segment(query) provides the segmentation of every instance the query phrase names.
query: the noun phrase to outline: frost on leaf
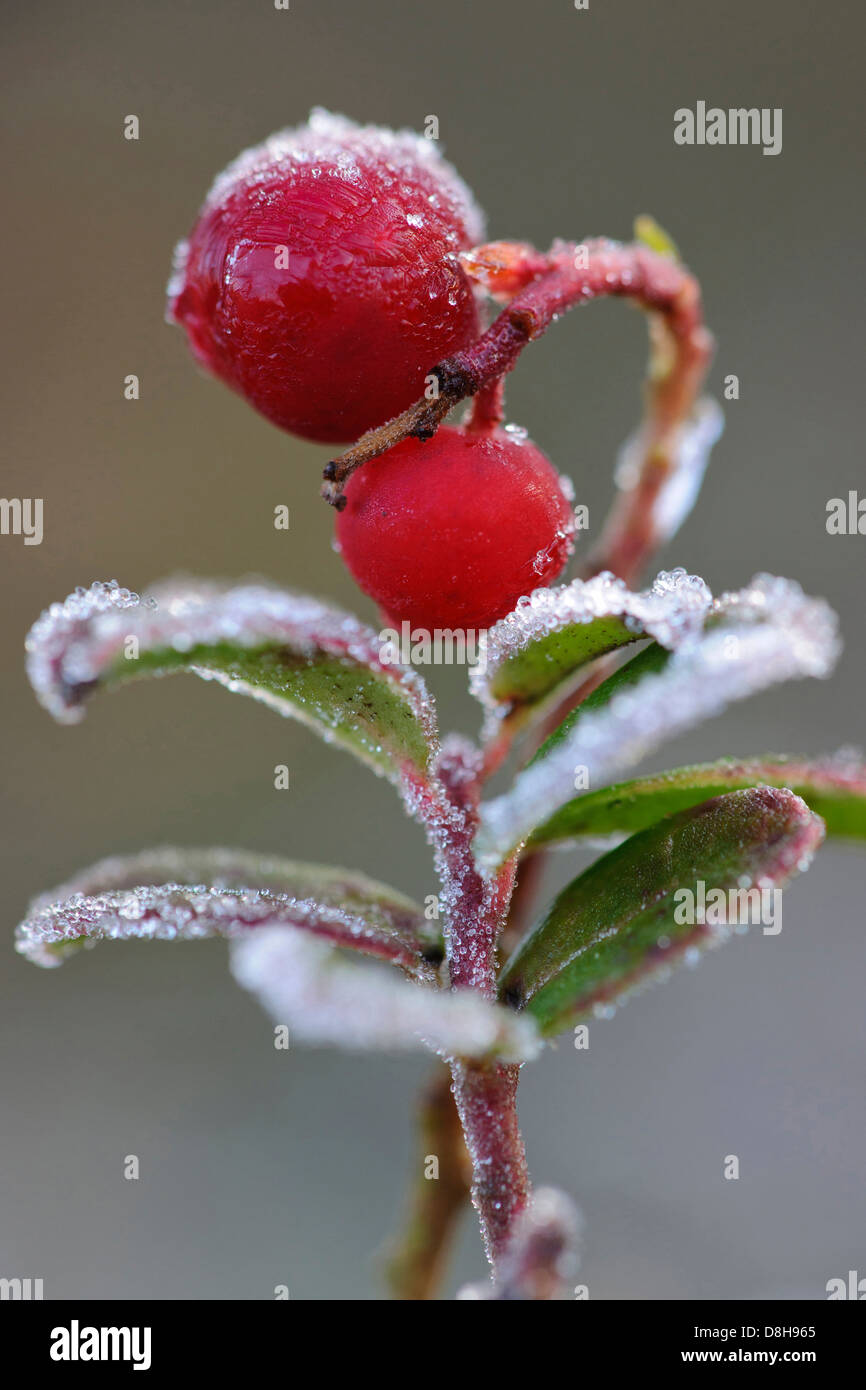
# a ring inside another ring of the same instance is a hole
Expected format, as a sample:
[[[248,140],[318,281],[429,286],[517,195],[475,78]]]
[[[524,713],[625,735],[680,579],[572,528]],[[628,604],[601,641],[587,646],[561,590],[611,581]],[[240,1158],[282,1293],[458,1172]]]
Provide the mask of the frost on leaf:
[[[669,738],[722,711],[728,704],[789,678],[829,675],[839,651],[836,617],[825,602],[807,597],[795,582],[761,575],[742,591],[715,600],[700,638],[683,643],[670,653],[650,648],[608,680],[553,733],[530,764],[518,774],[510,790],[482,807],[476,850],[486,866],[497,864],[574,796],[576,767],[584,769],[584,785],[597,790]],[[629,666],[649,668],[639,681],[628,680]]]
[[[402,1051],[428,1048],[445,1057],[498,1058],[509,1061],[526,1061],[539,1053],[540,1045],[534,1023],[469,991],[453,992],[408,981],[392,973],[346,960],[324,943],[295,931],[273,928],[235,943],[232,953],[233,969],[237,981],[256,995],[276,1022],[287,1025],[294,1036],[309,1044],[333,1044],[345,1049]]]
[[[660,573],[649,590],[637,594],[607,571],[587,581],[575,580],[566,585],[539,589],[521,599],[514,611],[495,624],[487,634],[484,666],[472,668],[469,687],[486,708],[486,736],[495,735],[500,718],[549,700],[596,658],[648,636],[671,650],[698,636],[713,599],[704,581],[679,569]]]
[[[434,705],[419,674],[384,659],[377,635],[351,615],[316,599],[255,582],[232,586],[181,578],[156,586],[144,600],[113,582],[79,590],[44,612],[27,637],[28,674],[39,700],[59,721],[72,722],[81,717],[84,698],[97,687],[115,685],[138,676],[186,670],[261,700],[283,714],[300,718],[325,738],[347,748],[391,780],[413,790],[423,780],[437,745]]]
[[[360,874],[237,851],[157,849],[134,856],[105,859],[62,886],[35,899],[17,933],[17,949],[35,963],[52,967],[80,949],[105,939],[189,940],[216,936],[233,937],[270,925],[292,925],[338,945],[390,961],[425,978],[442,955],[442,945],[419,909],[403,895]]]
[[[677,962],[696,963],[702,950],[719,944],[759,921],[775,935],[782,927],[779,890],[795,873],[805,871],[824,836],[823,822],[790,790],[759,787],[720,796],[660,821],[595,862],[560,893],[502,970],[500,996],[534,1017],[543,1035],[552,1037],[591,1011],[603,1017],[639,986],[665,976]]]

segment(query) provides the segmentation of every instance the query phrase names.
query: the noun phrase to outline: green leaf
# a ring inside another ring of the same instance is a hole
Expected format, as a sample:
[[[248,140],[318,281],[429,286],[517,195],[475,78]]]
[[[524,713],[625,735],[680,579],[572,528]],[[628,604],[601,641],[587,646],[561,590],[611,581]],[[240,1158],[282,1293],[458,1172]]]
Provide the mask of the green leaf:
[[[34,900],[17,932],[17,949],[39,965],[56,965],[81,948],[102,939],[199,939],[210,936],[234,937],[256,927],[282,925],[306,930],[330,943],[384,959],[424,976],[444,955],[441,936],[417,904],[398,891],[353,871],[223,848],[183,849],[163,847],[128,856],[116,856],[100,861],[62,885]]]
[[[607,1009],[637,986],[685,958],[691,962],[701,949],[729,938],[736,914],[727,913],[728,922],[682,922],[684,901],[677,891],[690,888],[699,904],[702,884],[707,902],[713,890],[754,894],[761,886],[780,888],[796,871],[805,869],[823,837],[823,824],[796,795],[787,790],[762,787],[729,793],[681,812],[637,834],[600,859],[562,891],[501,972],[500,998],[533,1016],[543,1036],[554,1036],[593,1009]]]
[[[188,941],[217,937],[230,941],[232,968],[239,983],[252,990],[293,1037],[313,1044],[332,1043],[344,1049],[432,1049],[441,1055],[521,1062],[535,1056],[542,1046],[534,1022],[470,990],[450,991],[436,970],[443,945],[416,905],[394,890],[350,871],[257,856],[243,851],[155,849],[133,857],[104,860],[33,903],[16,933],[16,949],[34,963],[49,968],[104,939]],[[372,958],[362,963],[350,958],[357,953]]]
[[[529,767],[545,761],[548,756],[570,740],[588,715],[604,712],[616,696],[636,686],[645,678],[663,672],[673,655],[670,651],[653,642],[649,644],[638,654],[627,661],[602,682],[575,708],[565,718],[540,746],[527,765]]]
[[[572,799],[529,837],[529,847],[573,841],[583,836],[635,833],[669,815],[731,790],[764,785],[789,788],[804,800],[825,822],[829,835],[866,839],[866,766],[852,755],[843,754],[815,760],[771,755],[747,760],[724,759],[716,762],[687,766],[621,783]]]
[[[418,674],[392,663],[375,633],[350,615],[310,597],[251,582],[234,587],[184,580],[157,587],[145,601],[115,585],[97,584],[44,612],[27,641],[29,675],[40,700],[57,718],[69,722],[80,717],[83,701],[94,689],[115,687],[138,677],[187,670],[262,701],[308,724],[327,740],[348,749],[395,783],[413,787],[425,778],[438,745],[434,707]]]
[[[644,638],[653,637],[664,646],[672,646],[690,634],[698,633],[710,608],[711,596],[703,581],[680,570],[660,574],[647,592],[633,594],[623,582],[606,573],[551,589],[538,589],[487,632],[484,664],[473,668],[469,687],[486,708],[493,733],[504,715],[514,724],[522,721],[537,707],[549,703],[574,684],[593,662],[601,657]]]
[[[656,642],[624,665],[570,713],[503,794],[481,804],[475,850],[479,863],[490,872],[575,798],[575,790],[603,788],[669,738],[721,712],[728,704],[786,679],[827,676],[839,651],[836,616],[822,600],[808,598],[796,584],[761,574],[745,590],[717,599],[701,633],[674,646],[670,651]]]
[[[601,656],[640,640],[642,632],[628,628],[622,618],[606,616],[596,618],[584,624],[576,624],[542,635],[497,667],[489,682],[490,695],[498,701],[510,704],[530,704],[549,694],[562,679],[579,671]]]

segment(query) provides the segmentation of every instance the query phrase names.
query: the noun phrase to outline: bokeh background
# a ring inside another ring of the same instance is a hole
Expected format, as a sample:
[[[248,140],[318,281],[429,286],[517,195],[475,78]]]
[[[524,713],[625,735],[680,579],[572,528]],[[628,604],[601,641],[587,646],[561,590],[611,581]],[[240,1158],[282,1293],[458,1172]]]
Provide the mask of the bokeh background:
[[[269,1299],[278,1283],[300,1299],[378,1298],[383,1240],[397,1220],[412,1150],[412,1099],[429,1066],[423,1059],[273,1051],[270,1020],[230,981],[222,945],[108,945],[56,972],[39,972],[12,954],[12,930],[29,897],[104,854],[157,844],[231,844],[360,867],[419,896],[434,890],[426,848],[387,787],[300,727],[188,677],[135,687],[96,703],[80,728],[58,729],[37,706],[23,676],[22,638],[43,606],[99,576],[139,589],[175,569],[230,577],[256,571],[373,614],[331,550],[332,515],[316,495],[327,451],[284,436],[193,366],[180,332],[163,324],[163,294],[173,243],[186,232],[213,174],[241,149],[320,104],[366,120],[418,127],[437,114],[443,144],[486,208],[494,237],[629,236],[634,214],[650,211],[670,230],[702,280],[718,351],[712,385],[735,372],[741,383],[697,510],[662,560],[701,572],[715,589],[742,585],[757,570],[794,575],[838,608],[848,644],[834,680],[769,692],[658,754],[653,768],[730,752],[825,751],[863,738],[863,538],[826,535],[825,502],[862,484],[862,285],[864,189],[856,158],[863,126],[862,13],[849,3],[595,0],[581,13],[568,0],[402,3],[296,0],[283,12],[266,0],[92,0],[84,7],[48,1],[3,9],[5,118],[3,495],[45,498],[45,540],[39,548],[2,536],[3,949],[0,953],[0,1275],[44,1278],[46,1297]],[[594,1299],[822,1297],[827,1279],[866,1267],[864,1207],[864,857],[831,846],[786,897],[782,936],[751,935],[593,1026],[587,1054],[563,1045],[525,1075],[520,1109],[534,1176],[575,1194],[586,1218],[582,1277]],[[636,422],[646,346],[642,322],[623,306],[603,304],[567,318],[527,353],[509,384],[509,412],[572,478],[596,525],[610,496],[614,450]],[[673,110],[696,103],[784,108],[784,149],[675,147]],[[473,732],[477,721],[459,672],[434,671],[445,724]],[[484,1271],[473,1220],[467,1220],[445,1293]],[[553,863],[549,892],[586,862],[573,853]],[[274,764],[290,765],[291,791],[273,789]],[[289,533],[272,529],[276,504],[292,508]],[[140,375],[141,400],[123,400],[125,374]],[[123,1157],[140,1156],[141,1181],[123,1180]],[[140,116],[140,141],[123,140],[123,118]],[[740,1156],[740,1181],[722,1179],[728,1153]]]

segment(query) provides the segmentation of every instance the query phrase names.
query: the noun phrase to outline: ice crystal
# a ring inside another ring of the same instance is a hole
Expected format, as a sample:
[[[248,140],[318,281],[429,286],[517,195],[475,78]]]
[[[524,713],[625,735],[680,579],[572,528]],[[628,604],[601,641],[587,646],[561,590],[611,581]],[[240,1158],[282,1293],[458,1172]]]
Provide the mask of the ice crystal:
[[[66,666],[67,654],[75,649],[100,620],[115,618],[131,609],[137,609],[141,602],[139,595],[119,586],[116,580],[106,582],[95,581],[88,590],[79,586],[61,603],[54,603],[44,611],[29,632],[26,641],[28,675],[38,698],[57,718],[68,722],[78,717],[71,700],[70,674]],[[126,626],[129,620],[120,617],[121,626]]]
[[[322,908],[345,909],[353,920],[345,923],[346,931],[336,934],[336,919],[328,919],[328,930],[357,945],[362,934],[355,930],[359,920],[367,926],[371,946],[380,938],[394,938],[386,954],[417,967],[426,955],[434,960],[441,950],[441,938],[418,905],[393,888],[351,870],[300,862],[236,849],[182,849],[163,847],[129,855],[115,855],[83,870],[65,883],[33,900],[28,910],[28,922],[38,921],[40,929],[61,930],[65,904],[73,902],[77,913],[83,899],[160,888],[167,884],[201,891],[204,884],[216,892],[224,890],[263,891],[284,910],[291,903],[315,903]],[[80,940],[73,934],[60,937],[42,965],[53,965],[64,957],[63,942]],[[100,920],[93,911],[93,922]]]
[[[58,964],[77,949],[107,939],[192,940],[216,936],[229,938],[268,926],[300,927],[337,945],[348,946],[425,974],[423,962],[416,952],[393,934],[383,930],[347,909],[262,889],[168,883],[110,890],[90,895],[77,892],[61,901],[47,902],[43,896],[16,930],[16,949],[38,965],[50,967]]]
[[[469,991],[449,991],[411,982],[383,969],[361,968],[337,954],[323,942],[289,929],[273,928],[257,932],[232,945],[232,967],[237,981],[257,995],[276,1022],[287,1025],[294,1036],[309,1044],[334,1044],[350,1050],[413,1050],[426,1047],[445,1057],[497,1057],[516,1062],[536,1057],[542,1047],[534,1023]]]
[[[462,245],[482,241],[485,219],[470,190],[452,165],[442,156],[439,144],[410,130],[394,131],[385,127],[358,125],[350,119],[316,107],[305,125],[276,132],[258,145],[243,151],[216,177],[205,200],[204,209],[221,206],[243,185],[251,197],[267,198],[269,185],[277,176],[289,184],[300,168],[316,179],[334,179],[361,189],[365,170],[373,169],[383,194],[396,193],[395,206],[413,197],[438,214],[442,234],[453,249],[442,257],[456,268],[456,256]],[[167,288],[166,318],[173,322],[176,300],[185,283],[189,243],[184,239],[175,246],[172,270]],[[416,230],[424,221],[419,211],[406,219]]]
[[[264,890],[280,900],[310,900],[329,908],[345,908],[381,935],[399,936],[418,956],[438,942],[438,935],[424,918],[422,909],[405,895],[362,874],[344,869],[300,862],[234,849],[161,847],[126,856],[111,856],[76,874],[73,879],[38,897],[29,905],[29,918],[70,900],[166,885],[201,888],[205,884],[214,889]]]
[[[720,712],[730,703],[786,679],[828,675],[839,652],[836,616],[824,601],[808,598],[797,583],[760,574],[743,591],[724,595],[713,603],[710,622],[702,638],[677,646],[663,671],[620,691],[604,706],[579,717],[573,730],[549,752],[519,774],[511,790],[483,806],[477,847],[483,863],[494,863],[574,796],[574,767],[580,765],[588,770],[588,784],[597,789],[645,756],[666,739]]]
[[[395,130],[373,125],[362,126],[346,117],[315,106],[306,124],[274,133],[262,143],[241,153],[217,176],[207,198],[205,206],[220,205],[239,180],[254,185],[273,176],[274,166],[284,166],[287,178],[298,165],[310,168],[322,177],[333,177],[356,184],[361,176],[361,162],[374,166],[389,188],[414,183],[419,169],[430,171],[436,190],[430,194],[431,205],[445,212],[447,222],[461,224],[470,243],[483,240],[484,217],[467,185],[449,162],[442,157],[438,143],[407,129]]]
[[[491,683],[503,665],[552,633],[608,617],[619,617],[635,637],[650,636],[671,650],[696,638],[712,605],[712,596],[704,580],[680,568],[659,574],[649,590],[636,594],[610,572],[604,572],[585,582],[579,579],[558,587],[541,588],[520,599],[515,609],[487,632],[486,665],[472,668],[469,678],[472,692],[492,715],[501,707],[491,692]]]

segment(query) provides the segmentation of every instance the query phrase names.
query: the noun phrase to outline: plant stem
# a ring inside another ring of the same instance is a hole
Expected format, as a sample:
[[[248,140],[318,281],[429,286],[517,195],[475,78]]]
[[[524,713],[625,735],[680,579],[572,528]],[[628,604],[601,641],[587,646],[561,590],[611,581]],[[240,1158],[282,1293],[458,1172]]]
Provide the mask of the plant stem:
[[[498,1263],[509,1242],[515,1220],[526,1206],[531,1190],[524,1146],[517,1122],[516,1095],[520,1068],[516,1065],[491,1064],[487,1066],[458,1060],[452,1065],[455,1098],[473,1168],[472,1200],[478,1214],[486,1252],[495,1276]]]
[[[515,861],[508,862],[494,879],[483,876],[476,866],[472,852],[483,765],[477,751],[456,740],[441,755],[438,775],[453,812],[440,829],[438,856],[448,914],[446,944],[452,989],[469,988],[494,999],[496,990],[496,948],[513,890]],[[472,1199],[479,1216],[484,1245],[495,1275],[498,1260],[508,1244],[514,1221],[528,1202],[530,1187],[524,1147],[517,1122],[516,1097],[520,1066],[455,1058],[451,1064],[454,1096],[472,1166]]]

